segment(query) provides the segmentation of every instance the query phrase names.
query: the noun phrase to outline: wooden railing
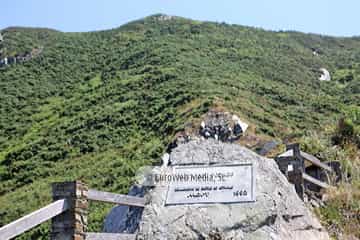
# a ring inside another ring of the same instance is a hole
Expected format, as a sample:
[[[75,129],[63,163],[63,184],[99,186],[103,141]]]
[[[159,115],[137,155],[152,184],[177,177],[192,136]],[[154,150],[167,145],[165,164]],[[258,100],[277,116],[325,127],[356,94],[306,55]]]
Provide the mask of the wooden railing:
[[[52,219],[50,240],[63,240],[67,239],[86,240],[126,240],[135,239],[136,234],[108,233],[94,233],[86,232],[87,225],[88,201],[90,200],[129,206],[142,207],[146,206],[144,198],[106,192],[90,189],[83,183],[79,181],[70,182],[53,183],[53,198],[54,202],[13,222],[6,225],[0,228],[0,239],[5,240],[13,238],[29,230],[50,219]]]
[[[299,144],[291,144],[287,146],[287,151],[277,156],[275,159],[280,169],[287,177],[289,181],[295,185],[295,189],[300,198],[304,198],[305,183],[309,182],[317,187],[327,189],[333,187],[327,183],[315,178],[311,176],[305,172],[305,162],[307,161],[321,169],[323,169],[328,173],[334,173],[333,169],[329,166],[323,163],[318,159],[316,157],[304,152],[300,150]]]
[[[135,234],[126,234],[108,233],[86,233],[86,240],[133,240],[137,237],[136,236]]]
[[[317,179],[305,173],[302,173],[302,176],[304,180],[308,180],[307,181],[312,183],[322,188],[327,189],[332,187],[328,184],[324,182],[320,181]]]
[[[144,207],[145,205],[145,198],[136,197],[132,196],[117,194],[112,193],[108,192],[103,192],[92,189],[88,189],[88,200],[98,201],[103,202],[129,206]],[[132,240],[136,238],[136,234],[103,233],[93,233],[87,232],[86,235],[86,240]]]
[[[116,204],[123,205],[131,206],[144,207],[145,205],[145,199],[143,198],[126,195],[116,194],[108,192],[103,192],[92,189],[88,189],[88,198],[89,200],[98,201]]]
[[[69,209],[66,199],[62,199],[54,202],[50,204],[15,221],[11,223],[0,228],[0,239],[10,239],[15,237],[26,231],[27,231],[36,226],[62,213]]]

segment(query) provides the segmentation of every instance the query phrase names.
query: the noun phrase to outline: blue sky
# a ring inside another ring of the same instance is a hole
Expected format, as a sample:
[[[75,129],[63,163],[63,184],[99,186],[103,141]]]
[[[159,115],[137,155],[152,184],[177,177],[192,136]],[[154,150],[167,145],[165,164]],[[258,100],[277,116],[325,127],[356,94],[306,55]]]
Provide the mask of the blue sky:
[[[46,27],[64,31],[81,31],[102,30],[116,27],[133,20],[157,13],[161,13],[186,17],[198,20],[205,20],[260,27],[272,30],[293,30],[339,36],[360,36],[360,0],[354,0],[237,0],[224,0],[220,1],[210,0],[84,0],[1,0],[0,29],[12,26]]]

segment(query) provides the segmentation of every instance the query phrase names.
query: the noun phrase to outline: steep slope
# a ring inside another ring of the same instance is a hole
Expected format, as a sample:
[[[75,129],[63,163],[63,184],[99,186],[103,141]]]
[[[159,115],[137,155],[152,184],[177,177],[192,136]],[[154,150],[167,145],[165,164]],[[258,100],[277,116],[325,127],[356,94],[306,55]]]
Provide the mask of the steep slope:
[[[45,29],[9,28],[1,31],[4,41],[0,43],[1,58],[14,56],[39,48],[43,51],[30,60],[0,68],[0,226],[36,209],[50,201],[49,182],[76,179],[83,179],[93,187],[109,191],[126,192],[138,167],[156,162],[175,133],[183,128],[185,123],[199,117],[214,104],[219,102],[256,126],[256,133],[278,138],[304,135],[307,130],[314,130],[336,122],[344,105],[360,105],[360,38],[338,38],[293,32],[272,32],[242,26],[194,21],[177,17],[154,15],[111,30],[85,33],[66,33]],[[98,229],[109,206],[95,205],[90,217],[91,229]],[[330,82],[318,82],[319,68],[327,68],[334,77]],[[46,238],[47,226],[42,226],[22,238]]]

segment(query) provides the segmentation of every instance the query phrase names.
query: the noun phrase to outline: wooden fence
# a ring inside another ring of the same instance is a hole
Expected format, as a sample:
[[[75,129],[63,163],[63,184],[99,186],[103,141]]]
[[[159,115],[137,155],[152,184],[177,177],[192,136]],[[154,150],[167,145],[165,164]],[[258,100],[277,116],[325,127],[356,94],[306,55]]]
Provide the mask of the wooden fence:
[[[50,240],[126,240],[135,239],[136,235],[134,234],[106,233],[96,233],[86,232],[87,226],[88,204],[89,200],[130,206],[141,207],[145,206],[145,198],[131,196],[99,191],[92,189],[88,189],[86,185],[80,181],[75,181],[71,182],[65,182],[52,184],[53,203],[50,204],[15,221],[0,228],[0,239],[5,240],[13,238],[50,219],[51,219],[51,229]]]
[[[322,169],[330,174],[333,173],[333,169],[329,166],[323,163],[318,159],[314,156],[300,150],[299,144],[291,144],[287,146],[287,151],[279,155],[275,158],[280,170],[286,175],[289,181],[295,185],[295,189],[300,198],[304,199],[304,182],[310,183],[325,189],[333,187],[327,183],[315,178],[311,176],[305,172],[306,168],[306,163],[316,166],[320,169]]]

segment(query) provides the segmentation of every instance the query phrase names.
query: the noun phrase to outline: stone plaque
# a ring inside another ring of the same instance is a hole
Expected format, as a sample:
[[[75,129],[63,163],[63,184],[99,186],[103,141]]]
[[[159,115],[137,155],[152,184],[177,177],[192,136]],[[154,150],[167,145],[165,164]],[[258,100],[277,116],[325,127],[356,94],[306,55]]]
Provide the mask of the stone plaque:
[[[242,164],[230,165],[202,166],[184,166],[174,167],[169,184],[166,201],[166,205],[179,204],[221,203],[227,203],[248,202],[255,201],[255,184],[254,167],[252,163],[240,163]]]

